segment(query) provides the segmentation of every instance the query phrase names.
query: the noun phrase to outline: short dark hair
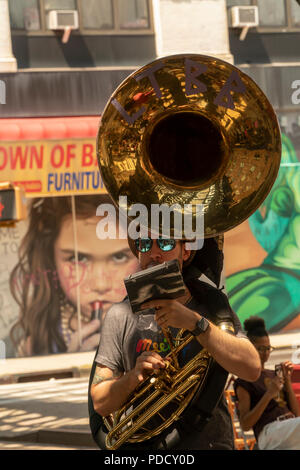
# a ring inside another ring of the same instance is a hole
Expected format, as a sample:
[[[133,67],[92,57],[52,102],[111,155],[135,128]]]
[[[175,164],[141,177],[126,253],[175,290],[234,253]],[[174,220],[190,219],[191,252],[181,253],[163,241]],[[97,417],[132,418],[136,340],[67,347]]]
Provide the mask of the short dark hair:
[[[263,337],[268,336],[268,334],[266,330],[265,322],[263,318],[256,316],[252,316],[250,317],[244,321],[244,328],[247,334],[247,336],[250,340],[253,338]]]

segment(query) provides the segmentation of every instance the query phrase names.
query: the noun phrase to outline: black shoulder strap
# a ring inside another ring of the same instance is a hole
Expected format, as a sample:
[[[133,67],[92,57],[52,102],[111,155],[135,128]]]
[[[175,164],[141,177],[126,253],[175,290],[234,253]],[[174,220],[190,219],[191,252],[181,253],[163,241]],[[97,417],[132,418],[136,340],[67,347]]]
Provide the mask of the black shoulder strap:
[[[220,321],[230,321],[233,325],[235,324],[234,317],[234,313],[229,303],[227,296],[219,289],[197,279],[193,279],[186,282],[186,284],[194,298],[200,303],[206,306],[209,309],[206,312],[209,318],[207,318],[217,325]]]
[[[190,425],[191,421],[200,430],[211,416],[214,410],[222,397],[229,373],[212,358],[211,359],[204,384],[195,395],[190,405],[184,414],[184,421]],[[226,295],[218,289],[194,278],[187,283],[193,297],[208,308],[207,315],[212,322],[216,324],[222,321],[230,321],[234,326],[233,312],[230,306]]]

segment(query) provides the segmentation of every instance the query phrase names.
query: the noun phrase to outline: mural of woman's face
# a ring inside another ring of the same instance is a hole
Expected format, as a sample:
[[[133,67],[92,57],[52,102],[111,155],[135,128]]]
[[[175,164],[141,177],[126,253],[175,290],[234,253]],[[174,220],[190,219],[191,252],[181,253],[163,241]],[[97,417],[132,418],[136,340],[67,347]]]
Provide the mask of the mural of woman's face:
[[[123,279],[136,271],[139,263],[128,246],[127,240],[121,239],[113,239],[99,240],[96,235],[96,227],[100,217],[93,217],[86,219],[77,219],[76,223],[77,229],[78,262],[79,282],[77,282],[76,272],[73,225],[71,216],[67,216],[63,222],[58,236],[54,244],[54,254],[56,267],[60,284],[67,298],[76,306],[77,302],[77,288],[79,284],[81,311],[86,317],[90,318],[92,313],[92,302],[101,301],[104,315],[113,303],[121,301],[126,294]]]

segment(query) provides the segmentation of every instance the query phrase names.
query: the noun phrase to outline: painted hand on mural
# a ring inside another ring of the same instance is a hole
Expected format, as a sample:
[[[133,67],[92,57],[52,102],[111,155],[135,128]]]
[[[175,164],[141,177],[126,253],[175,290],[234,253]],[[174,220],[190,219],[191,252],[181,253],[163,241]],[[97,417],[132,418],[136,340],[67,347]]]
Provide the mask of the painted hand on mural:
[[[69,340],[67,352],[90,351],[96,349],[99,343],[100,337],[100,321],[96,319],[81,328],[81,345],[80,342],[80,337],[77,330],[71,334],[70,340]]]
[[[284,134],[282,134],[282,160],[278,176],[270,193],[261,207],[249,218],[249,226],[257,241],[266,252],[266,256],[260,266],[238,272],[228,277],[226,283],[231,306],[236,312],[243,323],[249,316],[256,315],[262,317],[265,321],[268,331],[277,332],[287,325],[300,314],[300,291],[299,286],[300,276],[300,180],[299,161],[291,140]]]

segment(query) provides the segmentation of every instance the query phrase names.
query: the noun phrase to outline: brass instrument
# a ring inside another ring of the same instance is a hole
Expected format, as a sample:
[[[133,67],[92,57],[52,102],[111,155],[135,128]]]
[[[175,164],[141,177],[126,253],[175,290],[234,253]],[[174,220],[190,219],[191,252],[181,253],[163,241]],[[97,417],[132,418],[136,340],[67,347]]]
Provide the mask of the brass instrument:
[[[108,102],[103,113],[97,139],[97,150],[99,167],[104,183],[114,202],[118,204],[120,196],[127,196],[127,206],[129,211],[134,204],[141,203],[150,208],[152,204],[179,204],[182,216],[185,204],[202,204],[204,209],[204,237],[216,237],[233,228],[248,218],[261,204],[270,190],[276,178],[280,163],[281,149],[280,131],[274,110],[264,94],[252,79],[232,65],[216,58],[192,54],[160,58],[136,71],[119,86]],[[168,367],[155,376],[151,376],[140,386],[126,404],[112,418],[105,418],[105,424],[109,431],[106,442],[107,448],[116,449],[126,442],[136,443],[150,439],[170,426],[185,411],[195,395],[206,383],[207,372],[213,360],[204,349],[182,368],[177,367],[173,359],[193,337],[189,336],[178,341],[167,361]],[[174,407],[167,417],[164,413],[164,407]],[[154,417],[159,423],[148,429]],[[145,401],[140,403],[142,396],[146,396]]]
[[[192,54],[171,56],[158,59],[133,73],[118,87],[108,102],[103,113],[97,139],[97,150],[99,167],[106,189],[117,205],[121,196],[127,195],[128,212],[137,201],[149,207],[153,204],[181,205],[181,213],[185,204],[203,204],[205,237],[214,237],[233,228],[248,218],[262,203],[275,181],[279,167],[281,154],[280,130],[274,110],[264,94],[251,78],[230,64],[215,58]]]
[[[211,360],[211,356],[204,349],[195,356],[184,367],[180,368],[175,362],[172,356],[178,357],[179,352],[194,338],[190,334],[177,345],[165,359],[166,365],[165,369],[161,369],[157,374],[152,374],[137,387],[132,397],[111,417],[104,418],[105,425],[110,431],[106,438],[106,445],[107,449],[114,450],[119,448],[124,442],[129,443],[138,443],[156,436],[178,419],[192,399],[195,393],[204,382],[208,370],[208,366]],[[156,417],[155,428],[151,422],[154,415]],[[173,405],[171,412],[167,405]],[[139,401],[143,396],[144,399],[140,404]],[[149,421],[151,426],[146,427]],[[133,405],[134,407],[131,412],[130,410]],[[183,333],[182,329],[179,336]]]

